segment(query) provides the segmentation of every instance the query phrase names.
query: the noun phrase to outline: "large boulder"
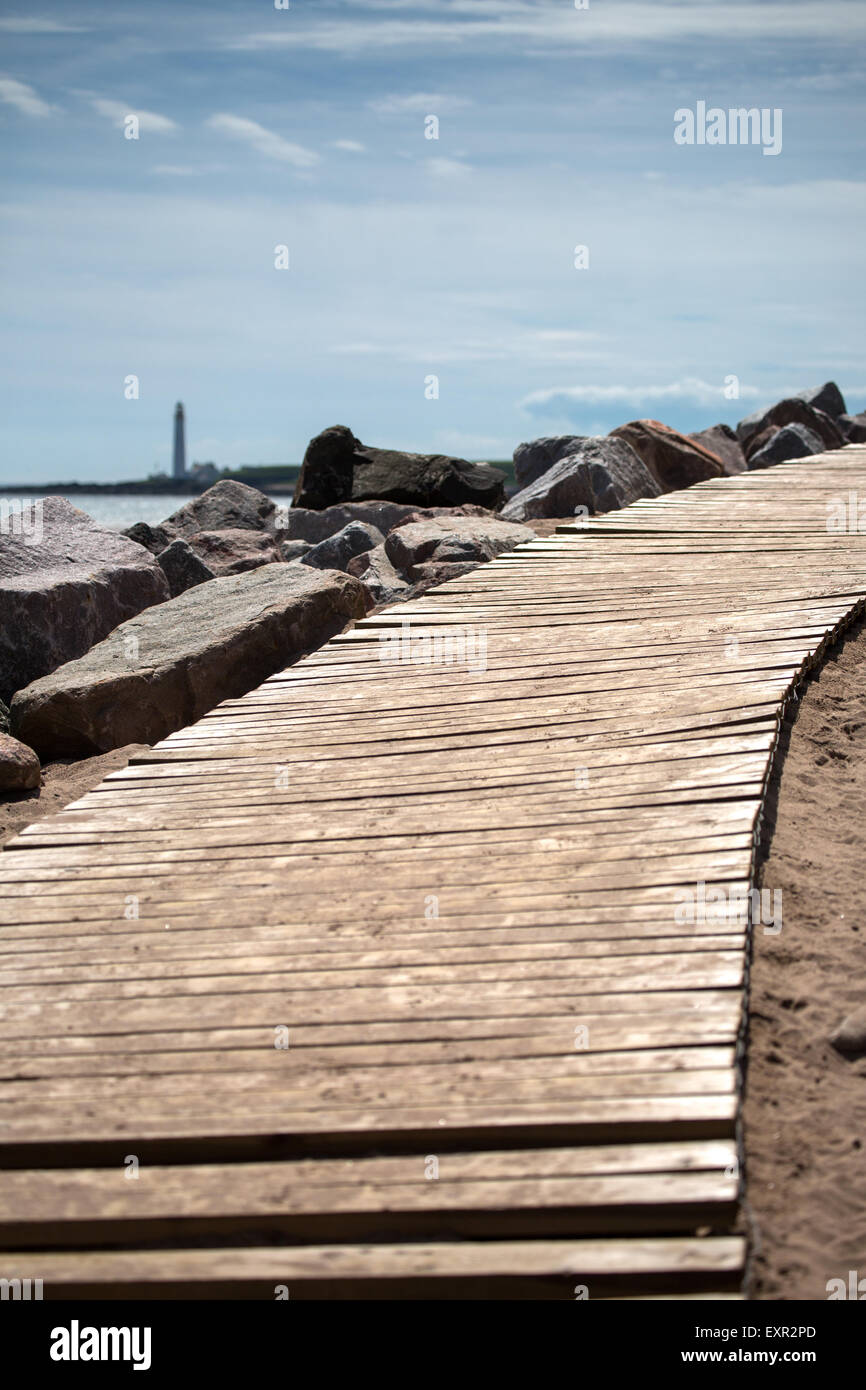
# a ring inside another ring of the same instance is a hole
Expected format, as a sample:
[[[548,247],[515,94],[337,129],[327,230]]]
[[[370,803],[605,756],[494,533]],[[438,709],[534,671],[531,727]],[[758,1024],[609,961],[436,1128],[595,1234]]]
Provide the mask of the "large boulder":
[[[17,792],[35,789],[41,785],[41,768],[39,758],[32,749],[8,734],[0,733],[0,792]]]
[[[576,453],[558,461],[533,483],[510,499],[500,514],[503,520],[522,522],[534,517],[564,517],[573,515],[577,508],[584,507],[592,514],[614,510],[626,506],[642,497],[656,497],[663,490],[626,441],[607,436],[586,438]]]
[[[158,563],[166,576],[172,597],[176,597],[189,589],[214,578],[215,573],[191,548],[184,540],[177,538],[157,555]]]
[[[492,559],[498,554],[535,539],[534,533],[527,527],[494,517],[457,517],[408,520],[390,532],[385,541],[385,553],[397,570],[415,580],[417,567],[425,562],[468,565],[475,567]]]
[[[664,491],[683,489],[703,480],[724,475],[726,470],[720,458],[703,445],[656,420],[641,419],[630,422],[611,431],[610,437],[620,439],[629,444]]]
[[[349,561],[354,557],[371,550],[382,543],[384,539],[382,532],[372,525],[358,521],[353,521],[332,536],[309,549],[300,559],[301,564],[317,568],[337,570],[347,572]]]
[[[822,386],[795,393],[796,397],[834,419],[846,413],[846,405],[842,394],[836,383],[831,381],[826,383]]]
[[[270,498],[257,489],[233,480],[224,480],[215,484],[171,515],[162,525],[162,529],[171,535],[187,538],[198,532],[213,532],[233,530],[268,531],[274,533],[277,523],[277,506]]]
[[[128,621],[88,653],[20,691],[12,702],[13,732],[47,758],[89,756],[131,743],[153,743],[198,719],[221,701],[242,695],[303,654],[315,649],[367,610],[365,590],[357,578],[337,573],[311,570],[294,564],[275,563],[248,573],[221,578],[195,588]]]
[[[736,428],[737,436],[748,457],[755,437],[771,428],[779,429],[787,425],[798,424],[818,435],[825,449],[834,449],[844,446],[845,439],[838,425],[831,417],[797,395],[782,400],[765,410],[754,412],[740,421]]]
[[[735,475],[745,470],[747,466],[746,457],[734,430],[726,424],[721,423],[702,431],[690,434],[688,438],[711,453],[721,461],[727,475]]]
[[[791,424],[777,430],[769,441],[749,458],[748,467],[751,471],[786,461],[810,456],[823,452],[822,442],[818,436],[799,424]]]
[[[340,503],[373,499],[414,504],[423,507],[438,505],[453,506],[468,502],[490,508],[497,508],[504,499],[504,473],[487,465],[441,455],[422,455],[364,446],[346,426],[334,426],[312,439],[306,452],[294,494],[294,506],[320,510]]]
[[[8,533],[0,534],[0,699],[7,700],[18,689],[84,653],[125,620],[170,597],[168,583],[155,558],[146,549],[118,533],[101,526],[61,497],[40,498],[41,508],[33,511],[27,534],[16,534],[14,512]]]
[[[523,489],[533,482],[561,459],[577,452],[587,437],[563,435],[561,436],[545,437],[519,444],[513,454],[515,477],[519,489]]]
[[[240,528],[192,533],[186,538],[186,542],[195,555],[218,577],[241,573],[278,561],[281,557],[278,550],[277,541],[273,533]]]

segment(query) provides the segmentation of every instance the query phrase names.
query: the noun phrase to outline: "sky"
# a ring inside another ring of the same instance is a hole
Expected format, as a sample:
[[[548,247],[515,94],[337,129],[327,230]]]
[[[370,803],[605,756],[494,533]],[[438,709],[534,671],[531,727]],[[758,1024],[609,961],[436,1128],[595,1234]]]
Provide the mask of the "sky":
[[[507,459],[520,441],[555,433],[600,434],[634,417],[655,417],[686,431],[737,419],[789,392],[836,379],[854,411],[866,409],[866,349],[863,328],[866,275],[866,7],[861,0],[587,0],[376,0],[211,0],[205,4],[0,0],[0,430],[0,483],[133,479],[170,467],[173,405],[185,402],[189,459],[225,466],[299,461],[310,438],[331,424],[347,424],[364,443],[480,459]],[[781,151],[766,155],[762,144],[676,143],[677,112],[707,108],[780,111]]]

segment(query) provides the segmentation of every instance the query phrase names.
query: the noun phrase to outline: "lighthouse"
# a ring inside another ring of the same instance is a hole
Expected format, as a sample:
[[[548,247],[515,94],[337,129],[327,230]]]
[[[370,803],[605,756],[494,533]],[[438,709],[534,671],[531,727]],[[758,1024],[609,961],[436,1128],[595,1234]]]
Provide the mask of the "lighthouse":
[[[184,409],[182,403],[178,402],[176,406],[174,418],[173,474],[174,479],[183,479],[186,475],[185,430],[185,424]]]

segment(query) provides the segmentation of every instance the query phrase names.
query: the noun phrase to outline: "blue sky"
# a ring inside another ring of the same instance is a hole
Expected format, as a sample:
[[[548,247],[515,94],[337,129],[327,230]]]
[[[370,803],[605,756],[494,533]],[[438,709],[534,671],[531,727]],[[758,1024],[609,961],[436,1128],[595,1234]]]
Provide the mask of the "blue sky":
[[[788,391],[837,378],[855,411],[866,407],[866,351],[863,346],[866,222],[864,51],[866,8],[859,0],[751,0],[747,3],[591,0],[584,11],[566,0],[293,0],[286,11],[265,0],[88,4],[0,2],[0,258],[3,298],[0,482],[130,479],[170,465],[172,407],[182,398],[188,417],[188,457],[223,464],[298,461],[311,435],[342,422],[368,443],[481,458],[508,457],[519,440],[562,431],[599,434],[634,416],[654,416],[686,430],[738,417]],[[673,112],[702,102],[783,110],[783,151],[768,158],[758,146],[677,146]],[[123,138],[126,115],[139,116],[139,140]],[[274,247],[288,245],[290,269],[275,269]],[[589,269],[574,269],[575,245],[589,247]],[[740,400],[723,398],[726,377],[738,377]],[[139,399],[124,399],[126,376],[139,377]],[[426,116],[439,117],[439,140],[425,139]],[[425,378],[439,376],[439,399],[425,398]]]

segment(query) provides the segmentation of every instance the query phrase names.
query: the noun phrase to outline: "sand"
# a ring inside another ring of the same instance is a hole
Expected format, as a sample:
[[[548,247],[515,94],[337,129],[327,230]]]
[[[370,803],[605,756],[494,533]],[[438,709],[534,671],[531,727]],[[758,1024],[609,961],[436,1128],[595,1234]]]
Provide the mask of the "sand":
[[[60,761],[46,765],[43,769],[43,785],[39,790],[0,798],[0,846],[14,836],[25,826],[54,813],[98,785],[108,773],[125,766],[132,755],[147,746],[132,744],[108,753],[77,761]]]
[[[846,1059],[832,1047],[827,1038],[847,1014],[866,1001],[866,913],[863,909],[866,862],[866,631],[861,623],[804,689],[784,734],[766,811],[771,836],[759,880],[764,887],[782,890],[782,929],[777,937],[756,930],[752,969],[744,1126],[747,1201],[755,1247],[747,1296],[760,1300],[826,1300],[828,1281],[856,1270],[866,1279],[866,1055]]]

